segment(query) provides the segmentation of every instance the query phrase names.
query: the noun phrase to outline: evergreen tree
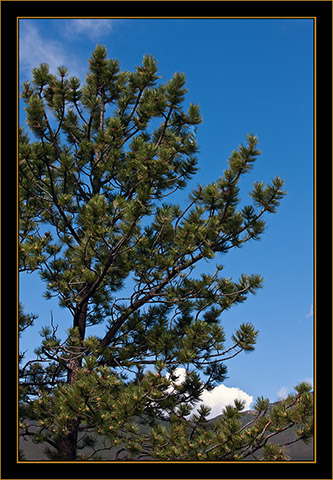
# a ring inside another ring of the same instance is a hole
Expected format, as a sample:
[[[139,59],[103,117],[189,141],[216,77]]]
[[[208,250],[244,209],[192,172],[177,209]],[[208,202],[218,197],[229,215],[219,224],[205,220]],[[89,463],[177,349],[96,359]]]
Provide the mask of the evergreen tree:
[[[224,311],[241,302],[261,288],[263,279],[258,275],[242,275],[237,281],[221,276],[223,266],[215,265],[215,273],[195,275],[195,267],[261,236],[265,227],[264,214],[275,212],[284,193],[282,179],[276,176],[269,185],[257,181],[250,194],[254,204],[239,208],[239,181],[252,167],[260,153],[256,136],[248,134],[246,142],[231,154],[222,176],[217,181],[192,190],[186,208],[170,202],[170,195],[186,186],[197,170],[196,126],[201,123],[199,107],[193,103],[184,112],[185,75],[177,72],[166,84],[159,83],[156,60],[147,55],[133,73],[120,70],[118,61],[108,59],[105,46],[97,46],[89,62],[89,70],[83,87],[77,77],[68,77],[67,68],[59,66],[57,75],[51,74],[46,63],[34,69],[32,81],[24,83],[22,93],[26,106],[26,122],[35,139],[19,128],[19,259],[21,272],[38,272],[46,285],[45,298],[58,297],[60,306],[71,312],[72,320],[66,338],[58,338],[56,326],[43,327],[41,346],[35,350],[36,358],[20,367],[20,434],[47,448],[50,459],[73,460],[103,458],[103,450],[113,449],[115,459],[145,456],[160,460],[243,459],[261,449],[263,459],[284,459],[283,450],[269,442],[278,432],[299,425],[298,439],[306,440],[311,436],[312,400],[309,385],[301,384],[294,395],[270,410],[266,399],[257,399],[257,415],[249,425],[242,426],[239,419],[243,404],[236,402],[234,407],[227,407],[214,427],[206,425],[209,408],[202,406],[195,415],[189,416],[204,389],[211,389],[226,378],[226,361],[241,353],[254,351],[258,333],[251,323],[243,323],[235,330],[228,348],[220,319]],[[20,326],[26,329],[35,318],[20,309]],[[186,379],[180,384],[176,383],[176,367],[186,368]],[[104,324],[104,335],[88,335],[88,328]],[[104,448],[96,448],[96,433],[104,438]]]

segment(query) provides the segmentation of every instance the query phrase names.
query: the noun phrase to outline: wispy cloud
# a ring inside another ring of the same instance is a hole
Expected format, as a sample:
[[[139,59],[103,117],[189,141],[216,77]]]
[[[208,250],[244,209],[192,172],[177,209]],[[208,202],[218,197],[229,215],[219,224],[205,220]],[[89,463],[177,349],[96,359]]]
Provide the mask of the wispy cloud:
[[[68,37],[72,39],[75,37],[82,38],[82,36],[88,37],[91,40],[96,40],[101,39],[110,33],[114,28],[115,24],[115,20],[109,19],[69,19],[64,22],[65,27],[63,33]]]
[[[303,381],[310,384],[312,387],[313,389],[314,385],[314,382],[313,377],[307,377],[309,378],[305,378]]]
[[[307,313],[306,318],[310,318],[313,317],[313,304],[311,304],[308,314]]]
[[[289,391],[288,387],[284,386],[281,386],[277,392],[277,396],[278,400],[283,400],[287,398]]]
[[[67,56],[61,43],[57,41],[43,38],[36,24],[28,20],[20,20],[19,47],[19,52],[20,72],[23,77],[30,76],[32,68],[39,66],[40,63],[48,63],[52,73],[56,73],[58,66],[66,65],[67,61]]]
[[[294,388],[291,388],[286,386],[282,386],[278,389],[277,394],[277,400],[283,400],[287,398],[289,393],[295,393]],[[312,387],[314,386],[313,377],[308,377],[299,380],[296,382],[295,382],[294,386],[295,386],[300,383],[304,382],[309,383]]]
[[[102,43],[106,41],[106,38],[115,27],[115,21],[118,25],[122,20],[104,19],[56,19],[49,25],[52,25],[52,36],[48,34],[42,21],[25,19],[21,19],[19,23],[20,28],[19,35],[19,61],[21,81],[27,80],[31,78],[31,72],[32,68],[37,67],[42,63],[48,63],[51,73],[57,73],[57,67],[64,65],[70,67],[69,75],[77,76],[83,79],[85,77],[87,62],[77,53],[77,46],[84,43],[87,39],[94,43]],[[91,52],[95,46],[92,44]]]

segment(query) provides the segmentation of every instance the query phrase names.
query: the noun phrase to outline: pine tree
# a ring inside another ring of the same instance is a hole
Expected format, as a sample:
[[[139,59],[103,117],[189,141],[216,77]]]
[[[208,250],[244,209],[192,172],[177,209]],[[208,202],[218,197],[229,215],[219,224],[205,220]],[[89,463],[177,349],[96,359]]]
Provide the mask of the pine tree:
[[[85,83],[82,87],[78,78],[68,76],[67,68],[59,66],[57,75],[50,74],[47,63],[32,70],[33,80],[23,84],[22,96],[26,104],[26,121],[31,133],[19,128],[19,258],[21,272],[38,272],[46,285],[45,298],[58,297],[60,306],[68,310],[73,318],[66,338],[58,338],[55,325],[43,328],[41,346],[35,351],[36,358],[20,368],[20,434],[46,446],[51,459],[66,460],[95,459],[104,453],[96,445],[96,434],[103,436],[105,450],[114,449],[116,458],[136,458],[141,455],[163,460],[242,459],[263,448],[263,459],[284,459],[282,449],[270,444],[269,439],[280,431],[299,424],[298,438],[306,440],[311,436],[311,387],[302,384],[297,393],[268,412],[268,401],[259,398],[256,405],[258,414],[250,425],[241,427],[239,416],[244,405],[238,402],[226,409],[214,428],[206,426],[209,409],[203,405],[194,416],[188,417],[204,389],[210,389],[227,377],[226,361],[241,353],[254,351],[258,333],[251,323],[243,323],[233,333],[230,346],[226,348],[226,336],[220,321],[223,312],[242,302],[261,287],[263,279],[258,275],[243,275],[236,281],[222,276],[222,265],[215,265],[215,273],[195,275],[195,266],[261,237],[265,227],[264,214],[275,212],[284,194],[282,178],[275,177],[269,185],[257,181],[250,193],[254,204],[239,208],[239,180],[251,170],[259,153],[257,136],[248,135],[245,143],[232,152],[222,176],[217,181],[192,190],[186,208],[170,202],[170,195],[184,188],[197,171],[196,127],[202,122],[198,105],[190,104],[186,112],[183,107],[186,91],[184,74],[177,73],[165,84],[160,83],[155,59],[147,55],[134,72],[120,71],[119,61],[108,59],[105,46],[97,46],[91,57]],[[88,328],[103,324],[106,332],[101,337],[88,335]],[[180,366],[186,369],[186,379],[180,384],[176,383],[175,371]],[[21,313],[22,329],[28,327],[35,317]],[[123,297],[130,284],[132,292]]]

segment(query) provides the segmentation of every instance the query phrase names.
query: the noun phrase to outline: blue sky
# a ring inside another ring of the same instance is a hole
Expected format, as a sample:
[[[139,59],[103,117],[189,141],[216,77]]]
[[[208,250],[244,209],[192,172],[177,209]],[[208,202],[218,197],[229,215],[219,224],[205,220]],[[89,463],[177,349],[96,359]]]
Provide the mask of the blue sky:
[[[262,152],[252,172],[241,182],[241,195],[245,202],[254,180],[269,181],[276,174],[284,178],[288,196],[284,198],[277,214],[266,217],[267,229],[260,242],[255,242],[216,260],[224,265],[224,274],[236,278],[242,273],[259,273],[265,278],[264,288],[245,302],[226,313],[223,322],[229,336],[242,322],[251,321],[259,331],[259,341],[253,354],[237,356],[228,363],[228,378],[223,385],[239,389],[254,398],[262,394],[274,401],[300,381],[313,379],[313,175],[314,169],[313,146],[313,20],[309,19],[19,19],[20,84],[31,77],[31,69],[43,62],[48,63],[53,73],[59,65],[67,65],[70,74],[84,79],[88,60],[97,43],[106,44],[110,58],[119,58],[121,69],[130,70],[142,62],[143,55],[149,53],[158,59],[161,82],[165,82],[177,71],[186,73],[188,92],[186,102],[199,103],[203,120],[198,129],[199,159],[200,171],[190,183],[188,191],[196,185],[210,182],[221,176],[230,153],[244,141],[246,134],[252,132],[258,135]],[[33,349],[38,345],[41,326],[49,324],[51,309],[56,323],[70,327],[70,317],[53,302],[42,300],[43,285],[35,275],[22,275],[20,282],[20,298],[27,312],[39,313],[36,327],[25,333],[22,339],[21,350]],[[199,271],[214,269],[208,264],[203,264]],[[20,122],[24,123],[24,111],[20,106]],[[174,200],[180,202],[185,197],[183,193]]]

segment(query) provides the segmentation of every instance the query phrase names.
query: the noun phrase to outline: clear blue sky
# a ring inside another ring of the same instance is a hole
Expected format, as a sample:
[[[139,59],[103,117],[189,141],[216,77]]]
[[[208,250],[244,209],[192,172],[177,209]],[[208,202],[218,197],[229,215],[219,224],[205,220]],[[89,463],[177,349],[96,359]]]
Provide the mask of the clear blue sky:
[[[237,356],[228,363],[228,377],[225,386],[236,387],[253,396],[264,395],[275,401],[282,391],[290,391],[297,382],[313,378],[313,155],[313,21],[309,19],[60,19],[20,19],[20,82],[30,79],[32,68],[46,61],[54,73],[58,65],[67,65],[70,74],[84,78],[89,58],[97,43],[106,45],[110,57],[119,59],[121,69],[131,70],[141,62],[144,54],[152,54],[158,61],[163,83],[177,71],[186,72],[188,93],[187,102],[199,103],[204,123],[198,128],[199,158],[200,171],[188,188],[213,181],[221,175],[231,152],[243,142],[248,132],[258,134],[263,155],[257,161],[254,169],[241,184],[242,199],[248,201],[247,193],[255,180],[269,181],[276,174],[285,178],[288,195],[282,202],[277,214],[266,217],[268,228],[260,242],[254,242],[217,260],[225,266],[224,274],[236,278],[242,273],[259,273],[265,278],[264,289],[224,315],[224,325],[229,336],[241,322],[251,321],[259,331],[259,341],[253,354]],[[56,301],[46,301],[41,298],[44,287],[35,275],[22,275],[20,282],[20,298],[27,311],[40,314],[35,328],[27,331],[22,340],[21,349],[31,352],[38,345],[41,326],[49,324],[51,309],[56,323],[69,327],[71,317],[57,307]],[[24,111],[20,107],[20,121],[24,123]],[[201,268],[206,271],[212,267],[205,263]]]

